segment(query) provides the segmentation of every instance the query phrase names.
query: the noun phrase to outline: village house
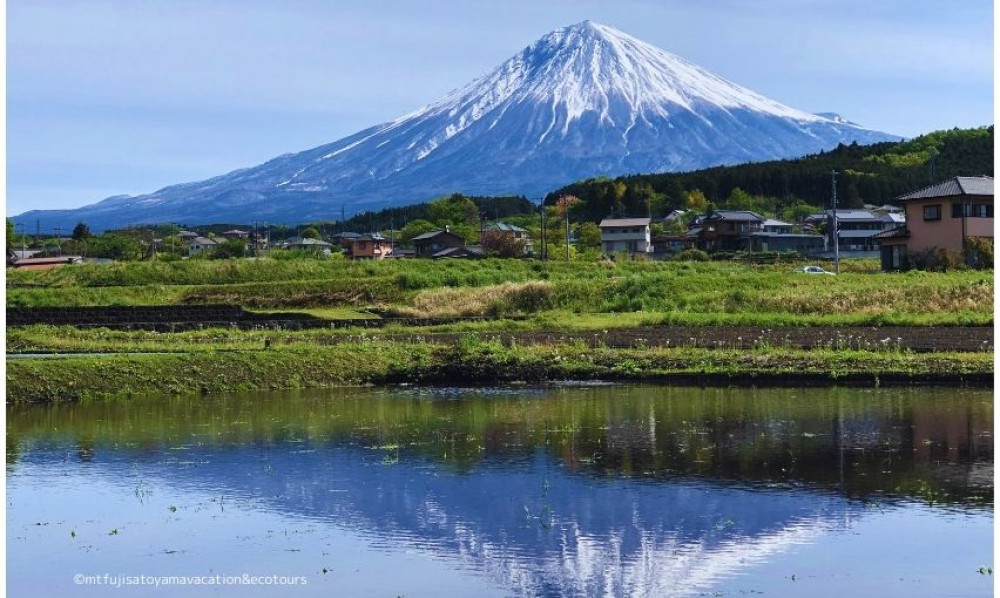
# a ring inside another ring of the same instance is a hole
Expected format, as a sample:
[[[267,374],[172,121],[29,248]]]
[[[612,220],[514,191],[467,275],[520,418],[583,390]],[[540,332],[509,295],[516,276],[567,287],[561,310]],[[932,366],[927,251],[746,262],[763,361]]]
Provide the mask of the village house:
[[[196,237],[183,239],[187,242],[189,257],[193,257],[204,253],[208,253],[215,249],[219,244],[216,240],[208,237],[194,236]]]
[[[378,233],[374,233],[344,238],[342,243],[346,248],[345,257],[356,260],[363,259],[380,260],[390,256],[393,251],[393,243]]]
[[[826,240],[824,236],[813,233],[796,233],[794,224],[774,219],[766,219],[761,226],[762,230],[751,234],[753,251],[770,252],[796,252],[802,254],[813,254],[825,252],[826,247]]]
[[[349,248],[353,240],[361,236],[360,233],[345,231],[346,232],[341,232],[334,235],[330,238],[333,244],[342,246],[346,250]]]
[[[993,177],[955,177],[899,197],[897,201],[903,205],[906,217],[905,224],[899,225],[880,233],[876,239],[881,245],[882,270],[893,270],[904,269],[909,266],[908,256],[917,252],[934,248],[960,254],[966,250],[969,239],[976,238],[992,240],[994,235],[993,206]]]
[[[250,236],[250,232],[237,229],[233,229],[228,231],[224,231],[222,234],[223,237],[227,239],[248,239]]]
[[[533,251],[532,241],[527,230],[521,227],[501,222],[497,222],[488,225],[483,228],[483,233],[501,234],[515,241],[520,241],[524,243],[524,254],[529,256]]]
[[[464,237],[451,232],[449,226],[444,229],[432,231],[414,237],[412,241],[414,246],[415,257],[422,258],[445,257],[436,255],[447,249],[465,247],[465,241]]]
[[[297,250],[314,251],[328,257],[331,253],[332,244],[318,239],[299,237],[292,237],[285,240],[280,246],[284,250]]]
[[[651,237],[652,253],[655,258],[666,258],[686,249],[694,248],[696,244],[696,237],[691,237],[686,234],[662,234]]]
[[[632,218],[612,219],[603,219],[600,224],[602,251],[607,254],[618,252],[627,252],[632,254],[641,253],[651,253],[652,249],[650,225],[651,218]]]
[[[864,209],[838,209],[836,213],[838,250],[841,257],[876,257],[878,250],[878,242],[875,236],[884,231],[900,225],[903,220],[902,214],[887,212],[879,215]],[[821,213],[809,216],[805,221],[815,226],[826,223],[828,252],[834,250],[833,210],[827,210]]]
[[[724,210],[711,210],[698,220],[698,225],[691,230],[698,239],[697,244],[700,249],[711,252],[718,251],[728,251],[732,252],[750,249],[750,237],[755,233],[762,232],[762,227],[766,219],[752,211]]]

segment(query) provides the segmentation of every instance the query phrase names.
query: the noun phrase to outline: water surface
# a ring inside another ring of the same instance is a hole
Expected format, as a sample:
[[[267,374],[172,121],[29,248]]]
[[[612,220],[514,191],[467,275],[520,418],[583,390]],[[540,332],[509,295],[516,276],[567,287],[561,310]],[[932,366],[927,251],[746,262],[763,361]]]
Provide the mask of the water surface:
[[[557,386],[490,389],[350,389],[205,397],[168,397],[117,402],[7,407],[8,595],[428,596],[843,596],[991,596],[992,542],[992,396],[989,391],[954,389],[703,389],[648,386]],[[122,587],[75,584],[75,576],[280,576],[306,580],[306,585]]]

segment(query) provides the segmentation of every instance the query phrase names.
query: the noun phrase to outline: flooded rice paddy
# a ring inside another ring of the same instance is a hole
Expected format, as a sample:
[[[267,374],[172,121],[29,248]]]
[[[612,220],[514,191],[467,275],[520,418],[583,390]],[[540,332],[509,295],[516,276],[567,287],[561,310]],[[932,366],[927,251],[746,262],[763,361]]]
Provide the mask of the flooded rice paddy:
[[[9,596],[746,596],[992,596],[993,406],[992,391],[964,389],[711,389],[650,386],[548,386],[489,389],[346,389],[7,407],[7,588]]]

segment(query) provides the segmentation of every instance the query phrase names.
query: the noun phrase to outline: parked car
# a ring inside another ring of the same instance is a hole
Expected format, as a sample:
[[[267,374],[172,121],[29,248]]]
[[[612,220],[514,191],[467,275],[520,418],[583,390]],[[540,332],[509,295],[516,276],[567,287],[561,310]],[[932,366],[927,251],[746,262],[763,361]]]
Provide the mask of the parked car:
[[[801,272],[806,274],[823,275],[835,275],[835,273],[826,270],[819,266],[806,266],[802,268]]]

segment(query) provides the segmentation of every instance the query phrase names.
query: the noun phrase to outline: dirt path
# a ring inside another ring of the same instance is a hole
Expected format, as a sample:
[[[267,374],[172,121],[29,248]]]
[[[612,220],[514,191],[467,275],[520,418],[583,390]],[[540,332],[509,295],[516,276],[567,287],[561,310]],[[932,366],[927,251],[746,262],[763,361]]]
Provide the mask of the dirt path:
[[[488,332],[476,333],[480,338],[500,341],[506,344],[568,344],[583,342],[589,346],[626,347],[697,347],[737,349],[765,346],[799,348],[877,349],[904,349],[922,352],[937,351],[993,351],[993,327],[980,326],[962,327],[773,327],[769,328],[745,326],[651,326],[647,327],[565,332],[549,331],[525,332]],[[384,339],[452,343],[457,341],[461,333],[426,333],[378,335]],[[341,337],[328,339],[334,343],[347,338]]]

